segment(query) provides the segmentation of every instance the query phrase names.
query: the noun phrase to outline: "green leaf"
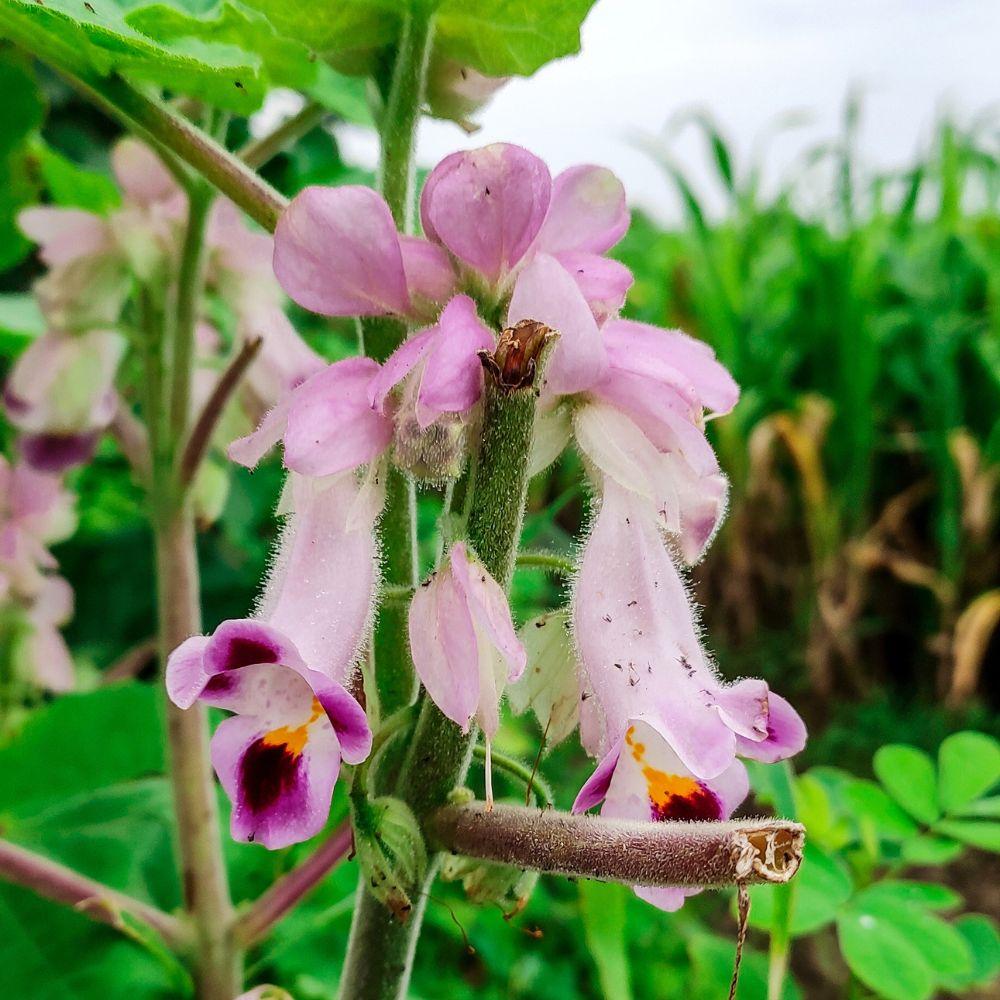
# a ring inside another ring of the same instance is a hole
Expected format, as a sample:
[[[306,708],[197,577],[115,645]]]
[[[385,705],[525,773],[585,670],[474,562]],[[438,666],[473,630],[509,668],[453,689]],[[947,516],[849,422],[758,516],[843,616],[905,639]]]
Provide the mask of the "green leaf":
[[[83,169],[61,154],[39,141],[32,145],[32,154],[38,162],[48,195],[53,203],[62,207],[76,207],[103,215],[121,203],[120,192],[112,180],[105,175]]]
[[[1000,852],[1000,822],[984,821],[971,819],[965,820],[956,819],[942,821],[934,826],[935,831],[946,835],[969,845],[985,850],[996,852]]]
[[[886,880],[875,883],[863,892],[865,900],[886,900],[897,903],[920,906],[927,909],[944,910],[956,908],[962,903],[962,897],[949,887],[937,883],[902,880]]]
[[[289,3],[285,0],[246,0],[246,5],[264,14],[281,35],[295,40],[319,53],[338,53],[382,47],[394,41],[399,34],[401,9],[404,5],[394,0],[342,0],[320,3]]]
[[[919,951],[893,921],[853,909],[841,915],[837,925],[839,945],[845,960],[854,975],[880,996],[893,1000],[926,1000],[933,995],[935,982],[933,974]]]
[[[223,42],[252,52],[261,59],[264,86],[282,86],[305,92],[347,120],[360,124],[371,124],[372,120],[366,99],[364,81],[343,76],[316,57],[313,40],[304,41],[280,34],[272,22],[259,11],[237,0],[222,0],[207,10],[182,10],[171,4],[157,3],[137,9],[128,15],[128,24],[161,41],[174,43],[189,40]]]
[[[932,760],[927,754],[913,747],[897,744],[882,747],[876,752],[873,763],[876,776],[892,797],[912,816],[920,822],[928,824],[938,819],[941,813],[938,804],[936,773]]]
[[[955,813],[990,790],[1000,779],[1000,742],[986,734],[974,732],[960,732],[945,739],[941,745],[938,756],[939,776],[939,800],[944,813]]]
[[[793,936],[811,934],[833,921],[840,909],[852,894],[854,887],[849,871],[841,861],[810,842],[806,845],[803,863],[792,886],[755,886],[750,889],[752,903],[749,920],[752,926],[768,932],[772,925],[776,894],[794,889],[790,929]]]
[[[0,335],[17,339],[19,343],[19,349],[24,346],[24,342],[42,334],[45,329],[45,321],[34,296],[29,293],[21,294],[0,294]]]
[[[995,818],[1000,819],[1000,796],[993,796],[973,801],[955,811],[961,817],[972,817]]]
[[[880,838],[888,840],[895,840],[911,837],[918,832],[918,826],[908,814],[875,783],[864,779],[856,779],[844,785],[841,793],[842,799],[848,810],[859,823],[869,823]]]
[[[437,50],[490,76],[530,75],[551,60],[577,53],[580,47],[580,28],[595,0],[477,0],[476,4],[463,0],[443,0],[437,12],[435,43]]]
[[[597,967],[602,993],[606,1000],[631,1000],[630,969],[625,938],[627,887],[615,884],[581,880],[579,884],[580,908],[587,945]]]
[[[160,41],[134,28],[129,19],[141,19],[138,6],[129,11],[114,0],[93,0],[85,4],[76,0],[8,0],[0,6],[0,25],[13,40],[55,64],[79,73],[107,75],[116,72],[174,90],[232,111],[247,113],[260,106],[265,92],[260,57],[234,45],[190,38]]]
[[[858,894],[849,906],[849,913],[857,915],[861,925],[871,932],[872,937],[891,939],[893,932],[902,935],[908,944],[917,951],[935,983],[940,982],[946,977],[966,974],[971,969],[972,959],[967,942],[953,926],[928,911],[918,899],[907,898],[909,893],[891,885],[886,889],[876,884]]]
[[[906,839],[900,844],[900,854],[902,859],[912,864],[927,865],[940,865],[950,863],[963,853],[963,846],[955,840],[927,835]]]
[[[31,245],[18,228],[15,221],[18,212],[37,198],[39,183],[24,142],[43,122],[45,111],[45,103],[27,58],[5,46],[0,52],[0,90],[5,96],[3,113],[0,117],[0,270],[16,264],[29,253]]]
[[[954,927],[965,939],[968,944],[972,959],[971,969],[966,974],[949,978],[945,985],[956,991],[965,990],[973,986],[989,986],[1000,972],[1000,933],[994,920],[987,916],[979,914],[967,914],[958,918],[954,923]]]
[[[735,934],[728,938],[708,933],[699,929],[689,937],[688,948],[694,972],[683,991],[660,994],[666,996],[683,996],[693,1000],[717,1000],[728,995],[735,957]],[[765,1000],[768,996],[768,960],[765,956],[747,946],[744,951],[736,1000]],[[799,1000],[801,993],[790,974],[785,979],[780,1000]]]
[[[30,717],[17,739],[0,749],[0,800],[6,813],[16,817],[33,816],[45,803],[56,802],[109,785],[163,773],[163,752],[164,736],[161,718],[156,706],[158,692],[148,685],[136,683],[105,687],[90,693],[64,695]]]

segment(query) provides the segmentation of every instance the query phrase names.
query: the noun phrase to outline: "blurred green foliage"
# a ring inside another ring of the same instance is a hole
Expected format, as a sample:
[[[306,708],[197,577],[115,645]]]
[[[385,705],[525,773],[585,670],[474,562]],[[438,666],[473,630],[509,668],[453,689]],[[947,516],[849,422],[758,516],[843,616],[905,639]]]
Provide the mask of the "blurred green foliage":
[[[841,138],[808,154],[803,172],[775,190],[764,185],[765,160],[743,169],[711,121],[698,117],[727,207],[718,218],[661,143],[654,150],[685,211],[684,225],[665,229],[639,213],[618,252],[637,277],[628,308],[634,317],[685,329],[711,343],[745,388],[742,404],[712,432],[733,484],[731,519],[697,578],[706,625],[724,670],[778,677],[814,722],[807,771],[755,767],[753,809],[797,815],[811,831],[805,866],[792,887],[755,889],[739,996],[745,1000],[882,996],[894,1000],[987,988],[1000,963],[995,904],[985,880],[998,847],[997,750],[996,680],[984,666],[997,654],[990,621],[958,628],[973,599],[997,589],[996,469],[1000,456],[1000,163],[994,130],[942,121],[923,159],[899,176],[866,176],[855,149],[857,109],[851,106]],[[137,681],[101,687],[102,673],[153,632],[152,561],[142,497],[115,446],[105,443],[92,463],[72,476],[82,515],[80,530],[55,553],[78,598],[67,634],[80,668],[81,693],[26,707],[0,746],[0,830],[6,836],[169,910],[178,904],[162,740],[162,703],[150,669]],[[735,938],[727,895],[706,893],[675,914],[661,914],[620,888],[541,879],[525,911],[508,921],[501,906],[473,907],[457,883],[436,886],[416,964],[413,997],[716,999],[727,993]],[[0,81],[12,95],[0,160],[0,367],[41,330],[26,290],[40,269],[9,223],[15,208],[36,199],[95,208],[108,204],[107,149],[114,131],[46,74],[37,85],[27,62],[0,49]],[[184,996],[191,983],[153,939],[132,940],[15,888],[0,886],[0,978],[9,996],[93,998],[127,994],[138,999]],[[226,508],[200,539],[205,625],[247,612],[267,563],[282,472],[273,462],[252,473],[233,469]],[[302,1000],[334,994],[353,904],[356,868],[343,864],[249,957],[248,982],[277,982]],[[571,556],[589,516],[576,456],[569,454],[532,484],[523,544]],[[363,183],[371,179],[341,158],[334,137],[317,129],[266,167],[265,175],[288,194],[314,183]],[[226,843],[234,898],[249,902],[308,852],[308,844],[279,852]],[[524,569],[515,577],[514,606],[521,621],[564,601],[564,585],[539,569]],[[86,42],[138,70],[150,55],[118,11],[113,28],[85,29]],[[565,808],[591,766],[571,740],[541,761]],[[331,359],[352,351],[354,329],[294,310],[295,325]],[[507,720],[497,745],[531,760],[541,737],[528,721]],[[191,16],[207,4],[139,8],[191,44]],[[447,4],[456,51],[475,57],[474,19],[457,4]],[[423,563],[430,564],[440,497],[428,490],[419,505]],[[278,45],[245,79],[280,82],[287,47]],[[513,38],[507,53],[513,70],[549,55]],[[504,3],[489,4],[490,53],[502,52]],[[272,5],[254,2],[217,8],[218,17],[252,19]],[[327,102],[347,118],[357,94],[348,82]],[[972,663],[974,683],[956,689],[956,663]],[[286,33],[299,46],[312,27],[296,17]],[[832,194],[811,210],[805,202],[826,178]],[[217,61],[205,73],[205,94],[222,86]],[[342,787],[336,796],[330,827],[348,815]],[[253,88],[228,100],[240,111],[253,104]],[[779,990],[772,978],[790,951],[790,971]],[[245,139],[245,121],[233,119],[229,142]],[[963,645],[978,626],[979,659]],[[557,49],[571,50],[574,37],[556,32]],[[499,794],[524,795],[498,775]],[[560,5],[537,4],[539,19]]]

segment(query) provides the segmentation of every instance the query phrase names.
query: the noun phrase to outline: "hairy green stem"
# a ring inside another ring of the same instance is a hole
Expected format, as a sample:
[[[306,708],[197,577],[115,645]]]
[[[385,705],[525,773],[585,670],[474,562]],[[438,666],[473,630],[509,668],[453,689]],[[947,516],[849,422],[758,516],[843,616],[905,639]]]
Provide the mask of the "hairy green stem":
[[[486,393],[482,441],[468,527],[468,540],[488,571],[505,590],[509,588],[522,522],[528,482],[526,464],[533,432],[536,397],[532,388],[507,393],[497,388],[489,378]],[[437,863],[430,865],[427,879],[417,894],[416,905],[406,925],[401,924],[360,885],[340,992],[342,1000],[396,1000],[406,995],[426,899],[437,870]],[[476,731],[465,734],[424,697],[419,716],[397,783],[397,794],[407,802],[421,821],[445,804],[450,791],[464,780],[472,755]]]
[[[538,774],[537,769],[528,766],[522,762],[493,748],[488,756],[496,769],[504,772],[522,783],[529,792],[541,800],[542,806],[552,807],[554,803],[554,797],[551,789],[547,782]],[[485,761],[487,757],[486,747],[478,743],[474,749],[474,756],[478,759]]]
[[[406,15],[394,65],[394,69],[381,127],[381,153],[379,171],[379,187],[400,229],[409,233],[413,228],[415,162],[414,151],[417,130],[424,98],[425,83],[433,36],[433,20],[423,11],[416,10]]]
[[[188,194],[188,214],[177,275],[173,324],[171,371],[172,378],[169,421],[171,442],[178,446],[186,436],[191,417],[191,385],[198,313],[204,288],[207,255],[206,244],[206,230],[214,194],[209,185],[192,185]]]
[[[571,560],[562,556],[552,553],[540,551],[530,551],[518,554],[516,564],[518,568],[532,568],[543,569],[560,576],[570,577],[575,574],[576,568]]]

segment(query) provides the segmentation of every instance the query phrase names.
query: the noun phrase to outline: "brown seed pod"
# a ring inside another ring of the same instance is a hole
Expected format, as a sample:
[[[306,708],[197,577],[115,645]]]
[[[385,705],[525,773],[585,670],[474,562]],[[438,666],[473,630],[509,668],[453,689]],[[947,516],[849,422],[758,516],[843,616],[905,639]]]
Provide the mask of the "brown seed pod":
[[[495,380],[499,387],[509,392],[532,386],[536,375],[538,358],[546,344],[557,334],[544,323],[524,318],[514,326],[503,330],[494,353],[480,351],[479,356],[485,369]]]

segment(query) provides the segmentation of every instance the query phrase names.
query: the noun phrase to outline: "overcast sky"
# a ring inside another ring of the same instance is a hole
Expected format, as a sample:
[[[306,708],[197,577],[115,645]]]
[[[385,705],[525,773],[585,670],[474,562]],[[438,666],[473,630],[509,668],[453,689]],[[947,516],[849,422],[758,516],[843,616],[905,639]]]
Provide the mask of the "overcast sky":
[[[667,218],[677,214],[673,196],[651,159],[634,146],[637,135],[655,135],[673,114],[692,108],[705,108],[718,119],[744,159],[756,141],[778,117],[798,108],[810,113],[812,124],[782,137],[771,146],[767,160],[773,176],[790,166],[804,147],[836,133],[847,91],[859,85],[866,95],[862,147],[867,162],[880,166],[904,166],[912,157],[942,107],[970,116],[1000,102],[1000,0],[598,0],[584,26],[582,54],[547,66],[530,80],[513,80],[480,115],[482,130],[470,138],[448,123],[426,121],[420,134],[419,157],[428,166],[452,150],[500,140],[519,142],[544,157],[555,172],[575,162],[598,162],[612,167],[624,180],[631,199]],[[679,157],[708,186],[702,143],[689,134],[674,146]],[[344,138],[346,152],[369,163],[375,151],[371,138],[354,132]]]

